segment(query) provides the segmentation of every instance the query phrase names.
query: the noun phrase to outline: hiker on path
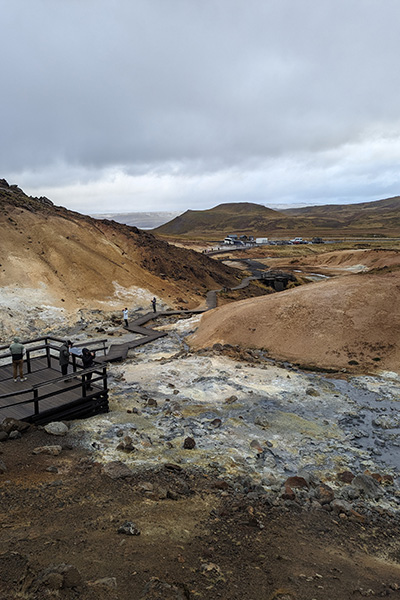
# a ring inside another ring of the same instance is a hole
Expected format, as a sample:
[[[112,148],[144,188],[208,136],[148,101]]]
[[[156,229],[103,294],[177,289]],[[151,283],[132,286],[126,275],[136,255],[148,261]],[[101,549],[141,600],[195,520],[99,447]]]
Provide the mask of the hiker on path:
[[[63,342],[62,346],[60,347],[59,354],[59,363],[61,368],[61,372],[64,377],[68,374],[68,369],[70,349],[72,346],[72,342],[68,340],[68,341]],[[67,381],[69,380],[64,380]]]
[[[128,328],[128,310],[129,309],[125,308],[123,310],[123,316],[126,328],[127,326]]]
[[[154,314],[156,311],[156,299],[154,296],[153,299],[152,298],[151,302],[153,309]]]
[[[19,380],[24,382],[27,378],[23,376],[23,362],[24,346],[20,342],[19,338],[15,337],[12,344],[10,346],[10,350],[12,357],[13,374],[14,382],[18,382],[17,373],[19,369]]]

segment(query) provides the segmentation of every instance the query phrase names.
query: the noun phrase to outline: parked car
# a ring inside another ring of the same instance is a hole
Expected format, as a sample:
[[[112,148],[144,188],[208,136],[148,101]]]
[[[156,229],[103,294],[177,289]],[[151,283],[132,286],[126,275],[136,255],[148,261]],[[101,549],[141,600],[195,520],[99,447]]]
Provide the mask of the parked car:
[[[323,239],[320,237],[316,237],[312,238],[312,243],[315,244],[319,244],[324,243]]]

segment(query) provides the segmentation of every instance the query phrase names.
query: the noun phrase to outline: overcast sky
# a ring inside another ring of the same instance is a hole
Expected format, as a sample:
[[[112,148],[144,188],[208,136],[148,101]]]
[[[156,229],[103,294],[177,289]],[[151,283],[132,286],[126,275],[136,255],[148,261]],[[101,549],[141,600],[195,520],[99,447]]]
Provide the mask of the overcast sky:
[[[45,195],[58,204],[85,213],[206,209],[223,202],[249,201],[273,207],[369,201],[400,194],[400,0],[0,0],[1,29],[0,46],[1,87],[0,100],[0,176],[35,196]]]

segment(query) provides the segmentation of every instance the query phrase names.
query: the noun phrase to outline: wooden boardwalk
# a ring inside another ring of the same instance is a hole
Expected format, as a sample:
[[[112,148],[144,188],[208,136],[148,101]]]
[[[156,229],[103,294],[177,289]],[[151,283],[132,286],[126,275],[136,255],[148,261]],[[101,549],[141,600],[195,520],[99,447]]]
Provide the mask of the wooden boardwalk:
[[[199,314],[217,307],[217,294],[228,287],[215,290],[211,290],[207,293],[204,306],[199,307],[191,310],[178,310],[149,312],[130,323],[124,329],[135,334],[141,335],[143,337],[122,343],[115,343],[110,346],[106,354],[98,359],[101,362],[110,362],[123,360],[127,357],[129,350],[133,349],[168,335],[167,332],[158,331],[148,327],[142,327],[147,323],[160,317],[179,315],[184,315]],[[245,288],[253,281],[258,280],[269,281],[279,283],[280,289],[284,289],[288,281],[283,283],[282,274],[279,272],[262,272],[264,265],[253,260],[245,259],[254,275],[245,278],[236,286],[228,289],[233,290],[239,290]]]
[[[210,308],[206,307],[189,310],[180,310],[164,311],[150,312],[130,323],[123,328],[131,333],[143,336],[143,337],[122,343],[118,344],[112,344],[105,355],[96,359],[100,362],[111,362],[126,359],[128,351],[168,335],[167,332],[158,331],[148,327],[143,327],[143,325],[160,317],[169,316],[199,314],[204,312]]]
[[[50,345],[54,354],[59,352],[54,346],[54,342],[45,345],[46,355],[41,352],[41,356],[29,356],[34,351],[35,345],[29,351],[29,340],[26,345],[28,358],[24,360],[24,374],[27,380],[14,382],[12,370],[11,356],[8,363],[0,366],[0,423],[7,417],[39,424],[54,420],[82,417],[108,411],[108,396],[106,367],[102,365],[95,365],[91,368],[85,370],[76,366],[76,361],[69,368],[69,374],[65,377],[61,375],[57,356],[48,359]],[[90,373],[91,381],[86,380]],[[76,367],[76,371],[71,370]]]
[[[108,396],[106,367],[104,363],[125,359],[130,350],[158,339],[169,334],[144,326],[149,322],[163,317],[199,314],[216,307],[219,289],[207,292],[204,305],[192,310],[177,310],[150,312],[132,322],[124,330],[142,337],[118,344],[114,343],[106,350],[106,340],[92,340],[80,346],[100,344],[95,350],[104,350],[104,356],[97,356],[95,365],[89,369],[79,368],[80,359],[73,355],[71,359],[73,372],[66,377],[61,376],[58,360],[59,348],[63,340],[50,337],[22,342],[26,345],[26,356],[24,362],[24,370],[27,380],[14,382],[12,372],[11,357],[7,346],[0,347],[0,351],[8,350],[5,354],[0,355],[0,381],[0,424],[6,417],[38,423],[44,423],[54,419],[79,418],[108,410]],[[252,276],[244,278],[240,284],[230,290],[244,289],[253,280],[266,279],[266,274],[257,272]],[[91,379],[90,388],[86,378],[90,374]],[[274,278],[281,278],[281,274],[275,273]]]

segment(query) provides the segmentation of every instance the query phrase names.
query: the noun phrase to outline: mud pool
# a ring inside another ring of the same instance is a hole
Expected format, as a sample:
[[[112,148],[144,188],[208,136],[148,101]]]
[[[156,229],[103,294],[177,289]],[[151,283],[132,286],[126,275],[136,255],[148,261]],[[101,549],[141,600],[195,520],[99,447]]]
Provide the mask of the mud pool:
[[[158,327],[168,331],[170,335],[136,350],[125,363],[109,366],[110,394],[110,413],[73,423],[72,430],[80,443],[92,449],[97,461],[120,460],[135,468],[147,467],[165,462],[211,469],[224,476],[246,475],[267,488],[279,484],[284,477],[304,471],[312,473],[334,486],[337,472],[348,470],[358,473],[366,471],[392,475],[397,489],[400,482],[400,419],[399,415],[400,377],[395,373],[383,373],[378,376],[331,376],[311,373],[263,360],[244,362],[213,353],[207,355],[188,352],[184,339],[197,327],[199,316]],[[195,439],[195,447],[189,450],[182,448],[186,437]],[[390,501],[400,505],[398,490]]]

